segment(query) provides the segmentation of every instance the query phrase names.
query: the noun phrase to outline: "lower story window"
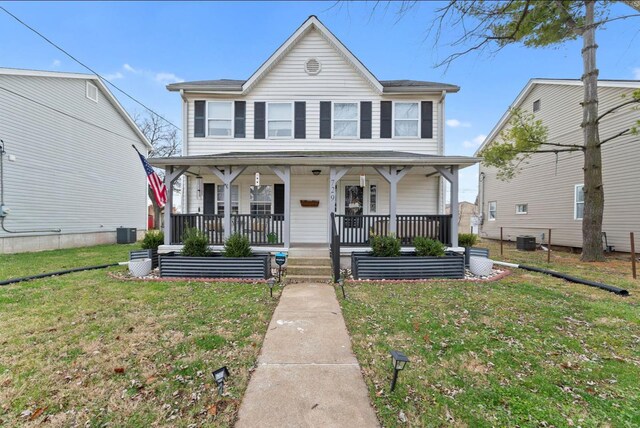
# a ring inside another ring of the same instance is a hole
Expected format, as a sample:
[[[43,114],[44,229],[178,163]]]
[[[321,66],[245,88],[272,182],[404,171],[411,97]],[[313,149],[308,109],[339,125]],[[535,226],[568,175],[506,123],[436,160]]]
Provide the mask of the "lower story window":
[[[263,185],[259,186],[250,186],[250,211],[251,215],[271,214],[272,210],[272,186],[268,185]]]
[[[497,214],[497,202],[495,201],[491,201],[490,203],[489,201],[488,216],[489,220],[492,221],[496,220]]]
[[[528,204],[517,204],[516,207],[516,214],[527,214],[528,212]]]
[[[238,185],[231,185],[231,214],[239,214],[239,190]],[[224,215],[224,194],[225,186],[218,184],[217,187],[216,203],[217,215]]]
[[[584,185],[580,184],[575,186],[574,195],[574,219],[578,220],[582,220],[584,215]]]
[[[369,212],[373,214],[377,212],[377,185],[371,183],[369,191],[371,193],[369,194],[370,200],[370,207]]]

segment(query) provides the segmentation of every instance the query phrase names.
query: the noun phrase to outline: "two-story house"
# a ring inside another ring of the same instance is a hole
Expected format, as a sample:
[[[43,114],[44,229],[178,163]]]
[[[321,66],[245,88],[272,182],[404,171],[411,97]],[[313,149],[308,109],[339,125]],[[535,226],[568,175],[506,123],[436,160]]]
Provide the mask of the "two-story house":
[[[184,214],[172,214],[170,197],[165,222],[165,251],[180,245],[185,227],[198,227],[206,231],[212,244],[219,245],[232,233],[243,233],[264,249],[288,249],[313,245],[328,248],[333,218],[344,250],[367,245],[371,234],[396,234],[407,247],[417,235],[434,237],[449,245],[457,246],[457,224],[445,213],[445,181],[450,182],[450,199],[455,212],[458,206],[458,169],[477,163],[475,158],[444,155],[444,111],[446,94],[459,91],[456,85],[421,81],[403,80],[379,81],[315,16],[311,16],[246,80],[209,80],[170,84],[167,89],[180,93],[182,99],[184,139],[183,156],[153,159],[154,166],[165,168],[168,187],[183,174],[187,182],[182,202]]]

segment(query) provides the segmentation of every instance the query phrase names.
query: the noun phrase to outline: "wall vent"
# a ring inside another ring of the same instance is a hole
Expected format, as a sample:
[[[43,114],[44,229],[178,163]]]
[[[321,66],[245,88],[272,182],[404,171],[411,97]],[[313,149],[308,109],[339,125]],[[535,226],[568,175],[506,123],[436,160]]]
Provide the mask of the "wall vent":
[[[98,91],[97,87],[93,84],[87,81],[86,84],[86,97],[91,100],[97,103],[98,101]]]
[[[305,72],[310,75],[317,75],[321,70],[321,65],[320,63],[317,59],[313,58],[309,58],[305,63]]]

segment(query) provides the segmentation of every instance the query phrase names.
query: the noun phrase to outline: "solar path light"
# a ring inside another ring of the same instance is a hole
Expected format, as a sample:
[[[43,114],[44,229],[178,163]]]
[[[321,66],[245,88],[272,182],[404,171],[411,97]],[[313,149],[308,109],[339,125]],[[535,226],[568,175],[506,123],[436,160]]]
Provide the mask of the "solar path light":
[[[344,278],[340,278],[338,281],[338,283],[341,288],[344,300],[345,298],[346,300],[346,296],[344,286]]]
[[[224,391],[224,383],[225,379],[229,376],[229,372],[226,366],[223,366],[212,373],[218,389],[218,395],[222,395]]]
[[[271,278],[267,280],[267,284],[269,288],[270,292],[270,296],[273,297],[273,288],[275,284],[276,281],[275,278]]]
[[[395,388],[396,383],[399,371],[403,370],[408,362],[409,364],[409,359],[402,352],[395,350],[391,350],[390,352],[392,359],[392,361],[394,372],[390,388],[392,392]]]

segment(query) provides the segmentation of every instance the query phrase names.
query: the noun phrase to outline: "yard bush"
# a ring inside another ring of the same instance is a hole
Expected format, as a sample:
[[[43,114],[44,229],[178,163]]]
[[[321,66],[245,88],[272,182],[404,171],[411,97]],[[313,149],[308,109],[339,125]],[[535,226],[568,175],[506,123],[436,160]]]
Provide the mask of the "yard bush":
[[[474,234],[470,233],[460,233],[462,234],[458,234],[458,242],[459,246],[464,247],[471,247],[475,245],[478,241],[478,236]]]
[[[416,252],[417,256],[421,257],[430,256],[445,256],[445,245],[439,241],[431,239],[424,237],[416,237],[413,242]]]
[[[151,230],[146,233],[142,242],[142,249],[158,249],[158,247],[164,243],[164,235],[162,231],[155,230]]]
[[[210,254],[208,247],[208,239],[205,233],[196,228],[187,228],[183,235],[183,244],[182,255],[190,257],[204,257]]]
[[[400,256],[401,250],[401,243],[399,239],[393,235],[385,236],[371,235],[371,245],[373,256],[378,257],[396,257]]]
[[[224,257],[248,257],[252,256],[252,252],[249,240],[246,236],[237,233],[231,235],[226,241],[224,245]]]

